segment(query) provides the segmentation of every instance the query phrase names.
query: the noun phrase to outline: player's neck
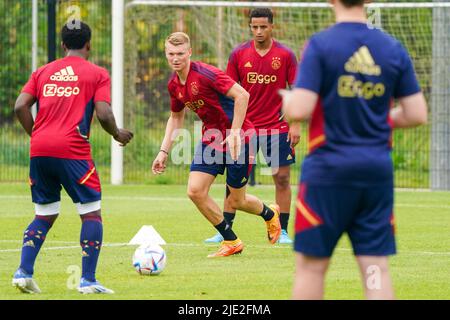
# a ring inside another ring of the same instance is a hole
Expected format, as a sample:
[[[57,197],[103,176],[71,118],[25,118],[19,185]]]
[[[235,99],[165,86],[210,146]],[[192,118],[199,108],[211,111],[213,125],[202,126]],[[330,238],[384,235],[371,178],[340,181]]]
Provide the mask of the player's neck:
[[[261,43],[256,41],[254,41],[255,50],[261,55],[265,55],[271,48],[273,43],[273,39],[271,38],[268,39],[268,40]]]
[[[176,71],[178,77],[181,84],[183,85],[185,84],[189,73],[190,67],[191,62],[189,62],[186,67],[182,70],[180,71]]]
[[[66,57],[79,57],[87,60],[88,58],[87,54],[85,54],[85,53],[78,50],[71,50],[67,51]]]
[[[367,17],[364,8],[359,7],[349,8],[337,8],[337,6],[335,11],[336,17],[336,21],[337,23],[344,22],[354,22],[367,23]]]

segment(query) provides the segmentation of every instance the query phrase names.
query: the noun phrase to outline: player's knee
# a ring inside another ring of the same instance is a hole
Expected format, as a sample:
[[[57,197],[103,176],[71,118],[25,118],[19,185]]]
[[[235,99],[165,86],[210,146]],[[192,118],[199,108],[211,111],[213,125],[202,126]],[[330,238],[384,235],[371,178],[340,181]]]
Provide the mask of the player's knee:
[[[357,259],[359,265],[363,273],[370,274],[372,271],[382,273],[388,273],[389,271],[389,267],[388,258],[386,257],[380,257],[362,256],[358,256]]]
[[[205,200],[207,196],[207,192],[206,191],[199,188],[191,187],[189,187],[187,191],[187,194],[190,199],[194,202],[204,201]]]
[[[56,215],[50,215],[46,216],[38,215],[35,216],[35,219],[45,221],[52,227],[54,223],[58,217],[58,214],[54,214]]]
[[[286,174],[282,173],[284,174],[279,174],[275,176],[274,181],[277,189],[286,190],[290,188],[290,175],[288,174]]]
[[[80,217],[83,222],[86,221],[96,221],[102,223],[101,211],[100,210],[96,210],[85,214],[81,214]]]
[[[246,199],[242,197],[238,197],[231,195],[230,195],[227,200],[228,200],[228,204],[232,209],[233,210],[237,210],[243,207],[245,200]]]
[[[313,274],[320,275],[324,275],[326,272],[328,267],[329,261],[329,259],[323,258],[316,258],[304,256],[302,256],[297,259],[297,270],[300,272]]]

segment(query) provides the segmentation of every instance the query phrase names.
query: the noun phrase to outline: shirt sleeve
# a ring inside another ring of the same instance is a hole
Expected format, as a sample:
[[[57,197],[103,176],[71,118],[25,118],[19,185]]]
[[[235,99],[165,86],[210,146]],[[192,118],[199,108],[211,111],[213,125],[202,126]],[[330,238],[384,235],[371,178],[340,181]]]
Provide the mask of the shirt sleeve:
[[[94,103],[101,101],[111,104],[111,83],[109,75],[107,71],[103,69],[100,73],[100,77],[97,83],[97,86],[94,97]]]
[[[240,82],[239,76],[238,65],[238,60],[236,55],[236,51],[233,51],[230,56],[228,62],[226,72],[228,76],[232,78],[235,82]]]
[[[394,98],[398,98],[405,97],[415,94],[421,91],[414,69],[412,61],[405,48],[400,45],[401,49],[401,58],[400,60],[402,63],[400,74],[394,90]]]
[[[211,81],[212,85],[213,88],[220,93],[226,95],[226,94],[236,82],[228,75],[219,69],[215,69],[215,77],[214,81]]]
[[[170,97],[170,103],[171,111],[174,112],[181,112],[184,108],[184,104],[174,96],[174,92],[172,92],[173,90],[172,91],[169,84],[168,89],[168,90]]]
[[[319,94],[321,89],[323,68],[321,61],[320,52],[313,38],[311,38],[309,42],[306,44],[302,54],[302,57],[297,69],[297,77],[295,81],[295,88],[300,88],[307,89],[314,92]]]
[[[38,98],[37,87],[37,85],[36,72],[33,72],[30,77],[28,81],[23,88],[21,92],[23,93],[27,93],[31,95],[36,98]]]
[[[287,71],[288,75],[287,77],[289,85],[291,86],[294,84],[297,70],[297,60],[295,54],[292,52],[291,51],[288,57]]]

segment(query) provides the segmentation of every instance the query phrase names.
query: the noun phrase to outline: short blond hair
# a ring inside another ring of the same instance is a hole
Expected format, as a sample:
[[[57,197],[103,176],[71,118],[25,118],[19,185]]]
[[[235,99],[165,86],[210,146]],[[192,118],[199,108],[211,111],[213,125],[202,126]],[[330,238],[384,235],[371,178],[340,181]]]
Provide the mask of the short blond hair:
[[[175,46],[186,44],[190,47],[190,39],[188,35],[186,33],[182,32],[177,32],[170,34],[166,39],[165,44],[169,43]]]

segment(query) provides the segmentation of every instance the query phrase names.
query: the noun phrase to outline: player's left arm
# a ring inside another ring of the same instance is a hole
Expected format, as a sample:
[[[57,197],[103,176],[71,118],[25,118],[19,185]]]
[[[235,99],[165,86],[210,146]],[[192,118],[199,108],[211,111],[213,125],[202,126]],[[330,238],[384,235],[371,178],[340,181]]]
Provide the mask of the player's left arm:
[[[242,86],[237,83],[235,83],[229,90],[226,95],[234,100],[234,115],[231,129],[240,130],[245,119],[246,114],[250,95]]]
[[[14,111],[19,121],[29,136],[31,136],[34,124],[34,120],[32,115],[31,108],[36,101],[36,98],[32,95],[28,93],[23,92],[19,96],[16,101]]]
[[[228,91],[226,95],[234,100],[234,113],[232,125],[229,136],[223,141],[223,144],[226,143],[229,145],[231,154],[233,160],[237,160],[239,156],[240,152],[241,142],[241,135],[240,135],[242,126],[245,119],[250,95],[241,85],[235,83]]]

